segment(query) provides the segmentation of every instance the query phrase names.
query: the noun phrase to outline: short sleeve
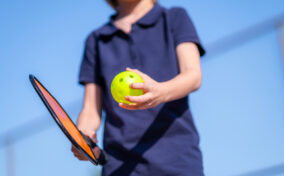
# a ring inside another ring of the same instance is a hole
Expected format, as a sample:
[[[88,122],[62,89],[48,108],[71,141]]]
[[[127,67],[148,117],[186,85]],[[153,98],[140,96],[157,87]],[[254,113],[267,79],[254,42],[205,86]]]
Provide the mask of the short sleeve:
[[[85,43],[85,45],[83,57],[81,64],[79,75],[79,83],[83,85],[87,83],[94,83],[98,85],[101,85],[100,71],[99,62],[99,58],[97,57],[96,48],[96,43],[95,39],[94,34],[90,34],[92,35],[89,35]]]
[[[192,42],[196,44],[198,48],[201,57],[202,56],[205,54],[205,51],[202,46],[200,41],[193,23],[184,8],[173,8],[170,10],[170,14],[171,18],[170,18],[172,26],[172,31],[173,31],[175,47],[184,42]]]

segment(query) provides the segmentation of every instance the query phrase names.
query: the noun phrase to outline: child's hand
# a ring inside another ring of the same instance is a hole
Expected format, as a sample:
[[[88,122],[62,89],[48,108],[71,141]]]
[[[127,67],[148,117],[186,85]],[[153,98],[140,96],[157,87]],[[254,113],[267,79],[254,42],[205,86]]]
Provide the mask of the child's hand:
[[[144,95],[138,96],[126,96],[125,99],[130,102],[135,103],[134,105],[130,105],[122,103],[119,103],[119,107],[130,110],[147,109],[155,107],[160,104],[164,102],[164,94],[165,96],[164,90],[162,84],[154,80],[147,75],[136,69],[132,69],[128,68],[125,70],[134,72],[140,75],[145,83],[134,83],[130,85],[130,88],[135,89],[141,89],[144,91]]]
[[[96,130],[99,128],[100,124],[100,117],[96,115],[95,114],[93,110],[93,109],[84,108],[80,113],[77,122],[77,127],[85,136],[90,138],[94,143],[96,143],[98,142],[96,134]],[[87,159],[81,152],[77,150],[77,148],[72,145],[71,151],[72,151],[75,157],[82,161],[86,161]],[[100,151],[98,147],[94,147],[96,148],[92,148],[93,152],[94,153],[96,157],[98,157],[100,153]]]
[[[78,150],[75,146],[72,145],[71,150],[76,158],[77,158],[82,161],[87,161],[87,158],[79,151]],[[97,143],[96,133],[94,132],[83,132],[83,131],[81,132],[85,134],[84,135],[88,137],[95,143]],[[100,152],[98,147],[96,147],[92,149],[95,155],[98,156],[96,155],[100,156],[96,153]]]

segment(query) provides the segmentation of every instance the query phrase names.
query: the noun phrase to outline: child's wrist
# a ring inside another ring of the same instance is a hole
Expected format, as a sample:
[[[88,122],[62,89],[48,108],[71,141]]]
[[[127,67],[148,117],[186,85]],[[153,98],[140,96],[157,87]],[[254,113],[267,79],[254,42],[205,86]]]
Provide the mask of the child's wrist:
[[[162,103],[166,103],[166,102],[170,101],[170,91],[169,93],[167,82],[163,82],[159,84],[161,84],[161,99]]]

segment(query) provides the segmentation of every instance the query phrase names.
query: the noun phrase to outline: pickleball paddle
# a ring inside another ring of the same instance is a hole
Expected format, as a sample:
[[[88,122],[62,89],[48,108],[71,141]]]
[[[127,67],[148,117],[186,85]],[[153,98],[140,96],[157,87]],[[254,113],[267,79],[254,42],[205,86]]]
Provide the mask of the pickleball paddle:
[[[40,97],[43,102],[53,118],[62,131],[73,145],[91,162],[95,165],[99,165],[97,164],[103,165],[107,162],[107,158],[106,153],[97,146],[90,138],[86,136],[80,131],[78,129],[62,107],[58,102],[51,94],[39,81],[35,76],[29,74],[29,78],[33,86],[37,93]],[[92,149],[96,149],[94,148],[98,148],[98,152],[94,153]]]

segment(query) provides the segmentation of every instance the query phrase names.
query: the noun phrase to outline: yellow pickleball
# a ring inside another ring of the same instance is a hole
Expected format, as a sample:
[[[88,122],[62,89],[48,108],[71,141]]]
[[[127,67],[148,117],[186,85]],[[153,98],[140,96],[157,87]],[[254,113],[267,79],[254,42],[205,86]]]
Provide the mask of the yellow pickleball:
[[[125,101],[125,96],[138,96],[143,95],[143,90],[139,89],[131,89],[130,86],[133,83],[137,83],[142,82],[143,84],[143,78],[142,80],[141,76],[134,72],[129,71],[125,71],[116,75],[112,81],[111,86],[111,92],[114,99],[119,103],[131,104],[132,103],[126,100]]]

